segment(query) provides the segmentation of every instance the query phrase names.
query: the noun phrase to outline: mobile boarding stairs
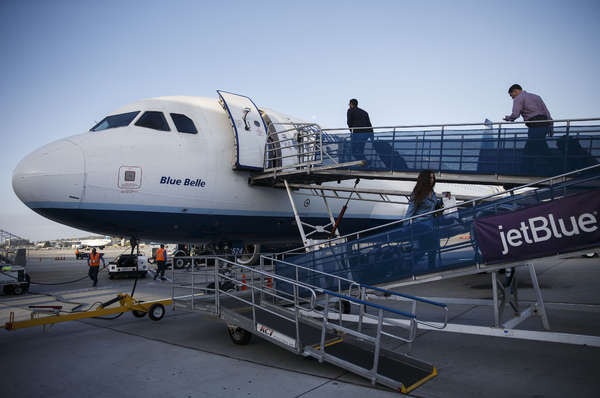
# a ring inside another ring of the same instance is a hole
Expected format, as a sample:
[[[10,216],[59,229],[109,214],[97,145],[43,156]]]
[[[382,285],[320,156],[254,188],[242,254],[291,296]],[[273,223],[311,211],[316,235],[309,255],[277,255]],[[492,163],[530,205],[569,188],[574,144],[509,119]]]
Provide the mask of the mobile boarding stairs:
[[[454,209],[445,209],[442,215],[423,220],[423,215],[318,243],[307,252],[305,247],[276,256],[262,256],[260,267],[244,266],[222,258],[215,258],[215,266],[186,273],[184,282],[172,271],[174,306],[209,313],[227,322],[229,334],[234,342],[244,344],[254,334],[294,353],[315,358],[322,362],[328,362],[380,384],[407,393],[436,375],[435,367],[408,354],[388,349],[392,343],[401,344],[409,352],[419,330],[436,330],[600,346],[600,337],[516,329],[517,325],[532,316],[539,316],[545,329],[551,329],[533,263],[561,254],[586,252],[600,247],[600,242],[595,235],[575,237],[568,245],[549,254],[542,251],[521,259],[512,255],[510,260],[494,260],[482,245],[479,221],[508,216],[524,211],[545,211],[545,207],[559,205],[565,201],[579,200],[590,204],[592,212],[600,210],[600,164],[474,200],[463,202]],[[448,324],[448,305],[435,300],[402,294],[389,288],[446,278],[486,272],[492,275],[494,327]],[[527,265],[537,300],[524,309],[519,301],[515,274],[502,283],[497,271]],[[579,232],[593,231],[591,220],[584,217]],[[573,233],[575,226],[562,221],[557,223],[563,232]],[[501,312],[509,305],[515,315],[507,321]],[[175,289],[185,289],[189,293],[175,297]],[[589,202],[591,197],[599,198],[595,203]]]
[[[554,135],[540,142],[528,138],[527,130],[514,123],[477,124],[380,127],[365,144],[361,155],[355,148],[352,135],[339,129],[321,129],[317,124],[289,123],[265,123],[260,111],[249,98],[219,91],[221,102],[231,119],[236,145],[234,169],[249,171],[249,183],[287,189],[304,246],[277,256],[261,256],[261,266],[251,268],[223,258],[214,258],[215,265],[183,274],[172,272],[174,306],[209,313],[227,322],[230,336],[235,343],[244,344],[256,335],[292,352],[333,364],[380,384],[407,393],[436,375],[435,367],[408,354],[390,350],[390,343],[399,343],[409,351],[419,329],[444,330],[600,346],[599,337],[519,331],[515,327],[530,316],[539,315],[546,330],[550,328],[533,263],[536,259],[598,247],[600,239],[573,243],[550,255],[542,250],[515,262],[489,257],[477,229],[481,220],[541,207],[595,192],[600,188],[600,118],[554,121]],[[389,179],[415,179],[420,170],[433,169],[440,181],[513,185],[525,185],[482,198],[458,198],[462,203],[438,216],[423,220],[423,215],[342,236],[330,211],[328,225],[310,225],[304,222],[295,206],[291,191],[304,192],[322,197],[328,210],[327,198],[405,203],[408,192],[386,192],[334,187],[323,183],[356,178]],[[405,285],[488,271],[492,276],[494,327],[487,328],[448,326],[448,306],[440,301],[407,295],[388,289]],[[524,310],[520,308],[515,274],[504,283],[499,282],[498,270],[527,264],[537,300]],[[306,225],[318,232],[331,232],[334,238],[312,244],[304,230]],[[506,321],[502,313],[507,304],[514,310],[516,316]],[[256,150],[261,141],[265,150]]]

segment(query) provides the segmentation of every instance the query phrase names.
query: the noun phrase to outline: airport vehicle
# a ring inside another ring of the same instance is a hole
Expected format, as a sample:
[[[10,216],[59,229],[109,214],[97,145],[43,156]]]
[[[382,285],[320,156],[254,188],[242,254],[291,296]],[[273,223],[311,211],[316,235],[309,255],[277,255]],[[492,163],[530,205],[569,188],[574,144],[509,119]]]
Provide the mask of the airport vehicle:
[[[75,252],[75,256],[77,260],[81,259],[85,259],[89,258],[89,251],[78,250]]]
[[[267,153],[270,165],[293,168],[297,162],[311,156],[306,153],[316,135],[300,119],[266,108],[258,108],[249,98],[220,91],[220,99],[192,97],[163,97],[137,101],[116,110],[87,132],[53,142],[28,155],[17,166],[13,175],[13,188],[19,198],[28,206],[43,216],[70,226],[108,235],[134,237],[140,240],[175,242],[209,243],[217,247],[243,248],[255,258],[256,245],[262,244],[264,248],[300,242],[288,194],[282,189],[248,184],[248,179],[263,168],[266,140],[277,146]],[[397,219],[403,215],[407,207],[405,198],[401,201],[384,203],[367,201],[351,203],[339,228],[346,233]],[[292,188],[291,196],[308,224],[323,225],[331,221],[330,213],[339,214],[345,201],[333,198],[326,203],[305,197],[309,190]],[[439,190],[474,197],[496,192],[497,187],[455,184],[440,185]],[[359,185],[365,189],[392,190],[408,194],[414,185],[411,181],[362,181]],[[164,153],[169,154],[170,162],[155,162]],[[351,188],[353,181],[333,185]]]
[[[121,254],[108,264],[108,274],[110,279],[117,277],[140,277],[144,278],[147,274],[148,270],[148,258],[142,254],[141,255],[135,254]]]
[[[30,278],[26,271],[25,267],[7,264],[0,264],[0,285],[5,295],[19,295],[29,291]]]

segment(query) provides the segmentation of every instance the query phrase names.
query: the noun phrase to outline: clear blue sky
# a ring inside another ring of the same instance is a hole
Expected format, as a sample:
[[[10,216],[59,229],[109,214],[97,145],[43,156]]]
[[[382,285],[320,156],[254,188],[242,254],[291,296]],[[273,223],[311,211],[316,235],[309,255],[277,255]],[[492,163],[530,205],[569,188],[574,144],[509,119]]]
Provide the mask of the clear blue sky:
[[[332,127],[344,126],[348,99],[355,96],[376,125],[448,122],[478,122],[486,118],[498,120],[512,108],[506,88],[518,81],[526,90],[542,95],[554,118],[600,116],[600,2],[596,1],[300,1],[218,1],[6,1],[0,1],[0,91],[2,154],[0,158],[0,227],[34,240],[87,234],[59,225],[38,216],[18,201],[11,188],[12,171],[19,160],[34,149],[53,140],[83,132],[108,113],[126,103],[143,98],[176,94],[215,97],[218,88],[253,96],[255,103]]]

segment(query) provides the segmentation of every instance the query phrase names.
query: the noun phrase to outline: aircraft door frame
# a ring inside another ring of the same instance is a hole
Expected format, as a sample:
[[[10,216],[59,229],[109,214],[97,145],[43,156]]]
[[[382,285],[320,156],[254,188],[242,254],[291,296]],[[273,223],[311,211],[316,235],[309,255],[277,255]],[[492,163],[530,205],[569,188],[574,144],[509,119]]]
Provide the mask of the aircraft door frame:
[[[265,146],[268,134],[266,124],[257,106],[249,97],[221,90],[217,90],[220,103],[227,113],[233,128],[234,138],[234,157],[233,168],[239,170],[264,170],[264,156]]]

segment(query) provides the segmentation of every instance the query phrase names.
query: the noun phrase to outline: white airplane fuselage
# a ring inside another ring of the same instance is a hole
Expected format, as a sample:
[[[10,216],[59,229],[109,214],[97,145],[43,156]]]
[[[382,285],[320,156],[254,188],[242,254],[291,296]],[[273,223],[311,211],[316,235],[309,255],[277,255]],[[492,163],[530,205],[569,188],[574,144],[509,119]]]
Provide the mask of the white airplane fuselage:
[[[128,126],[86,132],[53,142],[29,154],[17,166],[13,174],[13,188],[18,197],[29,207],[38,213],[57,222],[95,233],[164,242],[215,242],[280,243],[300,240],[287,192],[279,189],[248,185],[249,171],[233,170],[235,136],[227,113],[216,99],[193,97],[161,97],[131,103],[110,114],[140,111]],[[403,217],[406,205],[365,202],[351,203],[340,227],[344,234]],[[326,224],[330,219],[322,199],[295,194],[294,202],[303,220],[315,224]],[[134,125],[146,111],[162,111],[171,131],[162,131]],[[183,114],[193,120],[198,134],[179,133],[171,116],[172,113]],[[377,187],[384,189],[412,189],[413,182],[364,182],[359,185],[364,188]],[[263,109],[272,120],[280,122],[300,121],[274,111]],[[330,200],[329,204],[334,215],[338,214],[344,203],[340,200]],[[352,182],[341,183],[351,186]]]

